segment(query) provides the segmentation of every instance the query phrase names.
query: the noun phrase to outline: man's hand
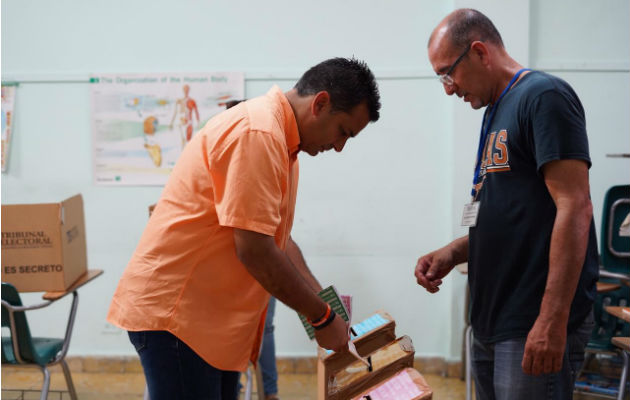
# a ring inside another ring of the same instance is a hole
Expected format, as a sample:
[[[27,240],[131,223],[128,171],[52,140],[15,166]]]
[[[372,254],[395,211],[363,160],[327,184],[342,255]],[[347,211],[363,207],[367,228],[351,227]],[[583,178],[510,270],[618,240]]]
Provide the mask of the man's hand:
[[[334,320],[326,327],[315,331],[315,339],[320,347],[338,352],[347,350],[349,335],[349,328],[348,323],[343,320],[339,315],[335,315]]]
[[[522,363],[522,369],[525,374],[534,375],[546,374],[559,372],[562,368],[564,352],[567,338],[566,329],[566,323],[559,323],[556,321],[542,321],[539,316],[529,333],[526,341]]]
[[[418,284],[422,286],[430,293],[436,293],[442,283],[442,279],[458,264],[466,261],[468,248],[468,236],[456,240],[444,247],[430,253],[419,258],[415,270],[415,275]]]

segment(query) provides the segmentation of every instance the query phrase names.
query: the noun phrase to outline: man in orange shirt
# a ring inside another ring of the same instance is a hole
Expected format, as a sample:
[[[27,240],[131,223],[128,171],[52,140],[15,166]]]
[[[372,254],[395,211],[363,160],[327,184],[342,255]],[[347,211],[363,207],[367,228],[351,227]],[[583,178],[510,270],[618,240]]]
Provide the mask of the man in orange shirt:
[[[297,245],[290,237],[297,191],[298,173],[297,153],[302,150],[313,156],[330,149],[341,151],[349,138],[357,135],[369,122],[378,120],[380,105],[378,89],[373,75],[365,63],[352,59],[335,58],[320,63],[306,72],[292,89],[284,93],[276,85],[265,95],[242,103],[214,117],[186,146],[168,181],[113,297],[107,321],[126,330],[140,356],[152,400],[188,398],[236,399],[238,372],[246,370],[248,362],[257,360],[268,301],[270,294],[308,318],[316,329],[316,341],[325,348],[339,351],[347,347],[348,327],[316,294],[322,288],[308,268]]]

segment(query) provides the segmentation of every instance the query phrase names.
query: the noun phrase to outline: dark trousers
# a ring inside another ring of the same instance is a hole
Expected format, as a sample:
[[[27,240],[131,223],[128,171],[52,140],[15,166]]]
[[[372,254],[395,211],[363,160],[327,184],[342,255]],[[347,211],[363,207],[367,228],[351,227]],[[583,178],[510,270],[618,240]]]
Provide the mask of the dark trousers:
[[[573,389],[576,377],[582,366],[584,359],[584,350],[594,326],[594,321],[592,311],[579,328],[574,332],[568,335],[564,355],[562,368],[560,372],[552,374],[543,374],[538,376],[526,375],[522,370],[521,364],[523,357],[526,338],[512,339],[490,344],[475,339],[473,344],[472,357],[473,372],[476,392],[476,399],[481,400],[567,400],[573,398]]]
[[[151,400],[174,400],[183,399],[237,400],[237,385],[239,377],[239,373],[235,371],[226,371],[220,370],[208,364],[183,342],[169,332],[163,331],[142,331],[138,332],[129,332],[129,337],[140,357],[147,383]]]

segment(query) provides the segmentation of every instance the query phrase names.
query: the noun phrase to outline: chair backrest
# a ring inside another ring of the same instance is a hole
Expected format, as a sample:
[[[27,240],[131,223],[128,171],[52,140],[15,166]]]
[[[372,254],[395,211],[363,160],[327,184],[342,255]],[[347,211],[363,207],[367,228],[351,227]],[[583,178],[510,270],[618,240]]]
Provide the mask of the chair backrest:
[[[18,346],[21,358],[27,362],[34,362],[35,359],[30,330],[27,321],[26,316],[24,312],[13,312],[14,322],[14,330],[17,336]],[[22,306],[20,296],[16,288],[9,283],[2,282],[1,291],[1,299],[13,306]],[[2,363],[16,363],[17,361],[10,343],[3,343],[2,350]],[[1,318],[2,327],[7,327],[11,330],[10,312],[3,304]]]
[[[600,244],[601,260],[603,268],[609,271],[619,273],[630,274],[630,237],[624,237],[619,235],[619,229],[624,219],[630,212],[630,185],[612,186],[607,192],[604,199],[600,237]]]

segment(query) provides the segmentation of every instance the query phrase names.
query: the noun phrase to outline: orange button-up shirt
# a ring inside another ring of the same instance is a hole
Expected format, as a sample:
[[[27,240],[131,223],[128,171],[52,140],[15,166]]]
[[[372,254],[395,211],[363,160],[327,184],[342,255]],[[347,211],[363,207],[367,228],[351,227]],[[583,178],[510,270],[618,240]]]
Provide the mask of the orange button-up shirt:
[[[298,128],[292,108],[283,92],[275,85],[266,95],[242,103],[212,118],[186,146],[167,183],[137,247],[119,283],[111,303],[107,319],[113,324],[128,331],[159,330],[169,331],[183,341],[210,365],[223,370],[246,370],[249,361],[257,361],[269,295],[249,273],[237,257],[233,235],[233,227],[274,236],[277,245],[284,250],[292,228],[298,181],[297,155],[299,142]]]

